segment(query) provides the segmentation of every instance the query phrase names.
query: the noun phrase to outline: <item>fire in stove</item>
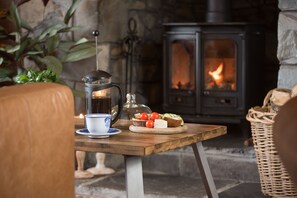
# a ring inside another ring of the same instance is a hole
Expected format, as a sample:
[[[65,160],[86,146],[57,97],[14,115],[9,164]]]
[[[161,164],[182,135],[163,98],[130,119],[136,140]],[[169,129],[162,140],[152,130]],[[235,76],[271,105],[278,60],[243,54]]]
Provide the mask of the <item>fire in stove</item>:
[[[222,86],[223,78],[222,72],[223,70],[223,63],[221,63],[217,68],[217,69],[213,71],[209,71],[208,73],[213,79],[215,83],[218,87],[221,87]]]
[[[235,83],[227,79],[225,80],[223,73],[224,69],[224,64],[222,63],[220,63],[218,67],[216,69],[208,71],[208,77],[206,81],[206,86],[204,87],[208,90],[234,90],[235,88]]]

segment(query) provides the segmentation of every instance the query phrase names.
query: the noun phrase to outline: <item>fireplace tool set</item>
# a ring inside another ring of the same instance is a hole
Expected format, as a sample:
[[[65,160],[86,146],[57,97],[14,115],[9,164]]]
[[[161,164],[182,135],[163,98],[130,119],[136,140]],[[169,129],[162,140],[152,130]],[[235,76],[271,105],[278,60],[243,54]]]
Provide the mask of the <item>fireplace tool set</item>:
[[[125,83],[126,102],[123,106],[122,118],[125,119],[129,119],[133,118],[134,114],[144,112],[151,113],[151,109],[147,106],[143,104],[138,104],[136,101],[136,96],[132,89],[133,79],[133,67],[138,64],[139,60],[139,56],[140,56],[137,49],[141,40],[140,39],[136,34],[137,33],[136,28],[137,28],[137,24],[134,18],[130,18],[128,22],[128,34],[123,40],[123,47],[124,55],[126,60],[125,71],[126,85]]]

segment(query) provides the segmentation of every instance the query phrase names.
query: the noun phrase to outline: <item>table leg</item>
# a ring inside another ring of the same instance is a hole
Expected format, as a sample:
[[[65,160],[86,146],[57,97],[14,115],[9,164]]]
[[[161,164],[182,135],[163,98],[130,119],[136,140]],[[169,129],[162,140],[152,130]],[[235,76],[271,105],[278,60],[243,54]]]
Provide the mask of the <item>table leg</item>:
[[[127,198],[143,198],[144,196],[143,178],[142,165],[142,161],[141,157],[133,156],[125,156],[125,166],[126,172],[125,170],[126,182],[126,188]]]
[[[198,144],[192,144],[192,149],[193,149],[200,173],[205,187],[208,197],[213,198],[218,198],[218,196],[214,181],[208,164],[207,159],[205,155],[203,147],[201,142],[196,143]]]
[[[76,151],[77,166],[77,170],[75,172],[75,177],[76,179],[83,178],[91,178],[95,176],[93,174],[89,172],[84,170],[84,163],[86,152],[82,151]]]
[[[104,175],[113,174],[115,171],[113,169],[106,167],[104,163],[106,154],[104,153],[96,153],[96,166],[88,169],[86,170],[95,175]]]

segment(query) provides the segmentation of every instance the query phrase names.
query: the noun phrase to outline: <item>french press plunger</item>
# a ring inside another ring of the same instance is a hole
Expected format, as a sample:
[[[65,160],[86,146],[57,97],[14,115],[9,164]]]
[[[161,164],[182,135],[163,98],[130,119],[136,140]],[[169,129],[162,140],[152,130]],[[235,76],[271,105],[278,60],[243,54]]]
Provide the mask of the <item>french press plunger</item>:
[[[121,88],[117,85],[111,82],[111,75],[103,70],[99,70],[98,66],[98,62],[97,53],[96,54],[96,65],[97,69],[96,71],[92,71],[85,76],[81,79],[85,82],[86,102],[86,114],[95,113],[103,113],[112,114],[112,120],[111,125],[115,123],[119,117],[121,113],[122,109],[122,93]],[[118,107],[113,116],[112,109],[112,105],[111,90],[114,86],[118,91],[118,99],[117,103]],[[94,31],[93,34],[96,39],[96,51],[97,49],[97,37],[100,33],[98,31]]]

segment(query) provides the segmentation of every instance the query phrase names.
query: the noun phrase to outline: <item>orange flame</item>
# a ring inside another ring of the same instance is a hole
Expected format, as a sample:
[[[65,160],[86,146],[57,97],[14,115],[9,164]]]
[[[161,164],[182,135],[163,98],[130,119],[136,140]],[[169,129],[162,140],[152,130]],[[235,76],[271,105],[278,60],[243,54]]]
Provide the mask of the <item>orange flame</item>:
[[[221,63],[216,70],[212,71],[209,71],[208,73],[214,80],[217,85],[221,84],[223,80],[223,74],[222,76],[223,67],[223,63]]]

